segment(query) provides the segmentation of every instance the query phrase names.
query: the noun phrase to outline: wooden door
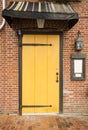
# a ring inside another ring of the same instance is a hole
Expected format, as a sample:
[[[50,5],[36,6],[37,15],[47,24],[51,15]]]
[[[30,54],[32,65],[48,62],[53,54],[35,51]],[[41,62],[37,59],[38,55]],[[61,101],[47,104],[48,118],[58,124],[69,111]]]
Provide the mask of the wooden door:
[[[60,39],[59,35],[23,35],[22,45],[23,43],[22,50],[22,113],[48,113],[59,112],[59,72],[60,71],[59,64],[59,50]]]

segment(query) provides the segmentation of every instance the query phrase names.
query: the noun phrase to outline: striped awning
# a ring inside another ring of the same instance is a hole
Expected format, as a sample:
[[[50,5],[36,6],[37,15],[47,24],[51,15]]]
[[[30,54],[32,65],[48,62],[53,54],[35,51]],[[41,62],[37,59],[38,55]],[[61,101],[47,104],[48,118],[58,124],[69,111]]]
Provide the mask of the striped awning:
[[[9,6],[4,10],[2,12],[2,16],[5,18],[9,25],[11,25],[11,24],[13,20],[13,19],[17,18],[15,19],[39,19],[54,20],[61,20],[64,21],[62,20],[66,21],[65,20],[69,22],[70,21],[71,21],[70,25],[70,29],[78,20],[78,15],[71,7],[67,2],[67,4],[61,3],[45,2],[47,1],[43,2],[20,2],[14,1],[16,2],[10,2]]]

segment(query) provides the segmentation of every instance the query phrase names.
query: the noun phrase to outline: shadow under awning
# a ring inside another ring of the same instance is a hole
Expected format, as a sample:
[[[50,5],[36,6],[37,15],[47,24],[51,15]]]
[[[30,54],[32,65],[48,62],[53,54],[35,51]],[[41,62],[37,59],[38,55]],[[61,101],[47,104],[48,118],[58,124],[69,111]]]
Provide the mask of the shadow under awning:
[[[10,26],[13,22],[13,20],[18,19],[22,20],[25,19],[29,19],[27,20],[34,19],[43,19],[47,20],[62,21],[60,22],[66,21],[66,23],[68,27],[68,29],[72,28],[78,21],[78,15],[67,2],[66,4],[63,3],[59,3],[47,2],[43,1],[45,2],[20,2],[16,1],[14,2],[10,2],[9,6],[5,9],[2,11],[2,15],[6,20]]]

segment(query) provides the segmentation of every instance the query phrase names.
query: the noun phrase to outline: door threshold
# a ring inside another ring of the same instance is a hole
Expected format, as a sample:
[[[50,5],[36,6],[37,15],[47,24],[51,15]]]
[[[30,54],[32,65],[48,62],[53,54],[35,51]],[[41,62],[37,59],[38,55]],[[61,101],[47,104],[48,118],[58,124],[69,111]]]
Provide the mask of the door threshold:
[[[26,115],[39,116],[56,116],[60,113],[23,113],[22,115],[26,116],[24,115]]]

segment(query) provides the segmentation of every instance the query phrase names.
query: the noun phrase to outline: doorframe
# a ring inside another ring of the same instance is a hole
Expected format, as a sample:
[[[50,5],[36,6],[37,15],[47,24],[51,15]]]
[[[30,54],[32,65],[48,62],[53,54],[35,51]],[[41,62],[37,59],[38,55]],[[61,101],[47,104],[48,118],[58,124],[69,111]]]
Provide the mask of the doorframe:
[[[22,36],[25,34],[37,34],[44,35],[42,34],[53,35],[60,35],[60,67],[59,65],[60,69],[60,89],[59,94],[60,92],[59,97],[60,101],[59,102],[59,113],[57,114],[63,113],[63,32],[59,32],[55,31],[53,32],[49,31],[45,32],[47,31],[27,31],[19,30],[17,31],[18,41],[18,84],[19,96],[18,94],[19,100],[19,115],[22,115]]]

